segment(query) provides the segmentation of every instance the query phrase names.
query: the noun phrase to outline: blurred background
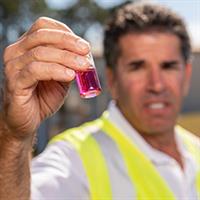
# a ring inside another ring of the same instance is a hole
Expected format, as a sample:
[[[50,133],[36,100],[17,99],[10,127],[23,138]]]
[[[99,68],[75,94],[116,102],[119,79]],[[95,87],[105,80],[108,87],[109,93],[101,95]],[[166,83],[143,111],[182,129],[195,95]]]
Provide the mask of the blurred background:
[[[77,126],[86,121],[91,120],[99,116],[106,107],[110,98],[106,86],[104,75],[104,61],[102,57],[103,25],[109,13],[117,6],[128,1],[122,0],[14,0],[0,0],[0,53],[1,57],[0,62],[1,70],[2,68],[2,53],[5,46],[17,40],[18,37],[25,32],[38,17],[43,16],[47,16],[61,21],[66,24],[77,34],[89,41],[92,47],[92,52],[98,72],[103,91],[101,95],[95,98],[89,99],[81,99],[75,83],[73,83],[67,99],[62,107],[57,113],[42,124],[38,132],[38,141],[35,150],[35,154],[41,153],[48,141],[53,135],[57,134],[70,127]],[[153,2],[157,2],[170,7],[181,15],[185,19],[191,37],[193,49],[193,74],[189,96],[185,99],[181,115],[180,114],[179,122],[182,126],[192,131],[196,134],[200,135],[200,77],[200,4],[200,0],[152,0]],[[2,77],[2,70],[1,71],[1,79]]]

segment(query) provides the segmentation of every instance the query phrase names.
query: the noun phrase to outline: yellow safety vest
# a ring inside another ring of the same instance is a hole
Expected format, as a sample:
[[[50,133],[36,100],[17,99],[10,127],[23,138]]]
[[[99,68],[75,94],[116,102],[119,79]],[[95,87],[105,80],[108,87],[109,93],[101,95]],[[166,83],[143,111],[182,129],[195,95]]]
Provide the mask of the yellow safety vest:
[[[96,129],[100,129],[111,138],[117,145],[124,160],[130,178],[134,188],[136,192],[136,198],[139,200],[150,200],[159,199],[174,200],[175,196],[165,181],[161,176],[149,159],[130,141],[131,140],[109,121],[107,115],[108,115],[107,111],[103,113],[102,117],[94,121],[86,123],[79,127],[70,129],[54,137],[51,143],[56,141],[65,140],[71,143],[80,155],[88,180],[90,192],[90,196],[92,200],[112,200],[112,193],[108,170],[106,164],[105,159],[98,144],[92,136],[92,132]],[[189,134],[182,127],[178,127],[179,131],[184,138],[189,149],[194,156],[195,160],[199,163],[200,168],[200,149],[197,149],[194,144],[194,138]],[[198,192],[200,192],[200,169],[197,175],[197,184]]]

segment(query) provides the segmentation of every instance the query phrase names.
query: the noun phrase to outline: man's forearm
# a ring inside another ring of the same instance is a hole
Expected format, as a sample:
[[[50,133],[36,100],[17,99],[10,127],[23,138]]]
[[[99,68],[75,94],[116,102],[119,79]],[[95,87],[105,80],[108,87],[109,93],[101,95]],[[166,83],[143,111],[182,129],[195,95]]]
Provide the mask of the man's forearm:
[[[2,119],[0,119],[0,199],[3,200],[28,200],[30,197],[30,172],[29,165],[30,155],[32,143],[27,141],[25,142],[13,137],[9,130],[6,126]]]

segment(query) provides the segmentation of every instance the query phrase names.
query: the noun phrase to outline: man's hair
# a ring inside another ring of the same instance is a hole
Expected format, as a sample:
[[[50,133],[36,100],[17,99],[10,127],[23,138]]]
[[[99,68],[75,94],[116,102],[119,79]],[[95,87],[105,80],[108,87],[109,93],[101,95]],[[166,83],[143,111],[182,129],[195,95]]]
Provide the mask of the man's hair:
[[[157,4],[147,3],[135,3],[131,2],[115,10],[115,11],[110,18],[107,23],[105,28],[104,39],[104,57],[106,62],[106,66],[114,69],[118,59],[120,55],[119,40],[120,38],[128,33],[144,33],[150,31],[164,32],[171,33],[175,35],[180,39],[181,43],[181,53],[185,62],[187,62],[190,57],[191,48],[190,41],[186,27],[184,22],[182,18],[168,8]]]

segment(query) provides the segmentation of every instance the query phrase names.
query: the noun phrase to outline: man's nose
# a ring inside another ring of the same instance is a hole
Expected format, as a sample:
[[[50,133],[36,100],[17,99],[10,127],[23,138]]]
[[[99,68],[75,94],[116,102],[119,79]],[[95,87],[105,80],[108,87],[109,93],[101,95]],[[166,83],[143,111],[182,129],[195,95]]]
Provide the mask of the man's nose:
[[[164,90],[165,86],[164,81],[164,77],[162,76],[162,72],[161,70],[157,68],[152,68],[154,69],[150,69],[147,76],[149,77],[147,77],[148,81],[148,85],[147,87],[150,92],[156,93],[160,93]]]

